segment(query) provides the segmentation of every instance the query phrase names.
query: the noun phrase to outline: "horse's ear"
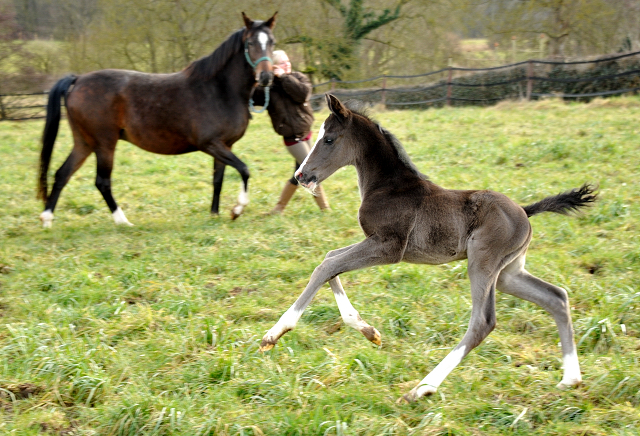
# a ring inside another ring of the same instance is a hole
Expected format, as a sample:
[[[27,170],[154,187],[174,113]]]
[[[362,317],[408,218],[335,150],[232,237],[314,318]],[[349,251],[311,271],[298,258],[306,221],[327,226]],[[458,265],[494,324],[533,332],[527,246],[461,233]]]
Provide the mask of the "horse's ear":
[[[276,11],[272,17],[268,20],[265,23],[265,25],[272,29],[274,28],[276,23],[276,19],[278,12]]]
[[[350,111],[334,96],[330,94],[325,94],[327,105],[329,109],[341,122],[345,120],[350,115]]]
[[[243,18],[246,28],[251,31],[254,21],[249,18],[243,11],[242,14]]]

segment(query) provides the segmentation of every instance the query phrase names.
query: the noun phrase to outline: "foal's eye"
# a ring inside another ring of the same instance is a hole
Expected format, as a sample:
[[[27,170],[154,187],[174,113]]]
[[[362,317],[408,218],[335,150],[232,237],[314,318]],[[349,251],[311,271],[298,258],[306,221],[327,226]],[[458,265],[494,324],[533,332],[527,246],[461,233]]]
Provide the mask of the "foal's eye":
[[[327,144],[332,144],[334,140],[330,138],[325,138],[324,142]]]

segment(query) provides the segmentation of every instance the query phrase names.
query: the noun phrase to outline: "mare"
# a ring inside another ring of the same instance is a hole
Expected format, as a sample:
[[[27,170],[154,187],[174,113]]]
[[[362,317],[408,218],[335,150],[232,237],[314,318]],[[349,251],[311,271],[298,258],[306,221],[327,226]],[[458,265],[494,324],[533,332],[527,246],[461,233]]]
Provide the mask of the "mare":
[[[40,217],[44,227],[51,227],[55,208],[61,192],[74,172],[78,170],[91,153],[95,153],[97,161],[97,172],[95,184],[109,207],[115,223],[131,225],[113,197],[111,191],[111,179],[116,143],[120,139],[130,142],[147,151],[167,155],[176,155],[199,150],[213,156],[213,197],[211,213],[217,216],[224,172],[227,165],[236,169],[242,177],[241,191],[232,212],[232,218],[237,218],[248,203],[248,168],[231,150],[232,145],[244,135],[250,118],[249,103],[255,85],[267,86],[272,83],[273,77],[271,57],[274,43],[273,30],[277,13],[266,21],[253,21],[243,13],[244,27],[231,35],[211,54],[193,62],[180,72],[169,74],[151,74],[126,70],[106,69],[76,76],[70,75],[58,81],[50,91],[41,153],[38,196],[46,206]],[[51,193],[47,193],[47,175],[61,114],[61,96],[64,96],[74,143],[71,153],[56,173]]]
[[[586,184],[579,188],[546,198],[529,206],[520,206],[501,193],[485,190],[447,190],[435,184],[417,170],[396,138],[356,108],[343,105],[335,96],[327,95],[327,103],[331,113],[322,126],[315,145],[296,173],[297,180],[310,191],[344,165],[355,165],[362,202],[357,216],[366,239],[361,242],[329,252],[324,260],[314,271],[307,286],[299,297],[262,339],[261,350],[270,350],[282,335],[294,328],[304,310],[324,283],[329,282],[344,322],[359,331],[377,346],[381,344],[380,333],[362,319],[347,297],[339,279],[341,273],[371,266],[397,263],[402,261],[421,264],[440,264],[467,258],[472,300],[472,310],[468,329],[461,341],[417,386],[402,398],[407,401],[413,401],[425,395],[434,393],[446,377],[472,349],[481,343],[496,325],[495,302],[495,289],[537,304],[553,315],[558,328],[562,347],[564,372],[559,388],[581,384],[581,374],[574,340],[567,292],[532,275],[525,270],[525,254],[533,234],[528,217],[544,212],[567,214],[596,201],[595,187]]]

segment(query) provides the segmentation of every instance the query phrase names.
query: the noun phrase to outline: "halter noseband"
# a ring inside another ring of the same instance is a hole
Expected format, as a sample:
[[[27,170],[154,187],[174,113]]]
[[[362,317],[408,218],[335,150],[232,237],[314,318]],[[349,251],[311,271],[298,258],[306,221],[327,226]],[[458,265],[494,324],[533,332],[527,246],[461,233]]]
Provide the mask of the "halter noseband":
[[[245,42],[245,46],[244,51],[245,57],[250,66],[255,70],[261,61],[267,61],[273,64],[273,62],[271,58],[267,56],[263,56],[254,62],[250,58],[248,50],[248,38]],[[253,98],[251,96],[249,102],[249,107],[250,111],[256,113],[260,113],[264,112],[267,108],[269,103],[270,91],[269,86],[264,86],[265,98],[265,102],[261,110],[256,110],[254,106]]]

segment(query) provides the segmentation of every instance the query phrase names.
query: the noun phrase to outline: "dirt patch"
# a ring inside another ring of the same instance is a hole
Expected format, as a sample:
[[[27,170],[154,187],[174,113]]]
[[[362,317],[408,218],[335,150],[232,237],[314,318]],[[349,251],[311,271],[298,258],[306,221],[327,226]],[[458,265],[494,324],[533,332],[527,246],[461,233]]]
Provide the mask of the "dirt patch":
[[[35,396],[44,391],[44,389],[38,386],[31,383],[20,383],[17,384],[0,385],[0,399],[7,400],[12,400],[12,396],[17,400],[29,398]]]

